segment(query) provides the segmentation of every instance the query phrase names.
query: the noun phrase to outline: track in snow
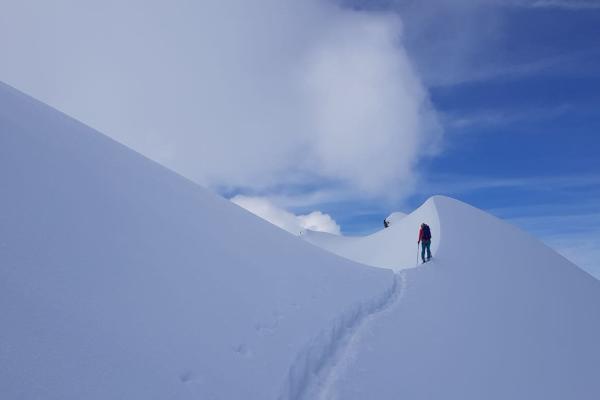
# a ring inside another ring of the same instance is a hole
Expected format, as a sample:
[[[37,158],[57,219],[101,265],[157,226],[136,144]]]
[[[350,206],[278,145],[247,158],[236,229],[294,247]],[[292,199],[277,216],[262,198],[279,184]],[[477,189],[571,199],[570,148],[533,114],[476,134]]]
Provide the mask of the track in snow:
[[[405,284],[405,274],[402,272],[395,274],[391,287],[383,293],[383,295],[371,301],[360,304],[336,319],[330,327],[322,332],[310,342],[306,348],[299,353],[289,370],[287,379],[278,400],[306,400],[311,399],[330,400],[335,398],[336,383],[351,363],[356,351],[357,345],[360,341],[361,333],[369,324],[369,322],[394,305],[401,297]]]

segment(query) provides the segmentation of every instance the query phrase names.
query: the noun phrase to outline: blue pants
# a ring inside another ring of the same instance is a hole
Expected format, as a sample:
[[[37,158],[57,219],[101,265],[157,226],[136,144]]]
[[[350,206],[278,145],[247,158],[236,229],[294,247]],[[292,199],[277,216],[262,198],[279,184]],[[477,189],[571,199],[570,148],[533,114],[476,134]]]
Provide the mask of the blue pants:
[[[426,259],[425,256],[426,251],[427,253],[427,259],[428,261],[431,257],[431,253],[430,249],[431,241],[429,240],[427,241],[422,241],[421,244],[422,248],[421,255],[422,260],[424,263]]]

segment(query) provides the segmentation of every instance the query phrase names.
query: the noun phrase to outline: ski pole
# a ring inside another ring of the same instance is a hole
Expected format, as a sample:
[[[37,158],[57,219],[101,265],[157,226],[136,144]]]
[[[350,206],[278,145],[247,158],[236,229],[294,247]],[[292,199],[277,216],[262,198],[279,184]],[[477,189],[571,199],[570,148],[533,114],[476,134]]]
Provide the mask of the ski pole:
[[[417,244],[417,254],[416,261],[416,265],[418,265],[419,255],[419,241]]]

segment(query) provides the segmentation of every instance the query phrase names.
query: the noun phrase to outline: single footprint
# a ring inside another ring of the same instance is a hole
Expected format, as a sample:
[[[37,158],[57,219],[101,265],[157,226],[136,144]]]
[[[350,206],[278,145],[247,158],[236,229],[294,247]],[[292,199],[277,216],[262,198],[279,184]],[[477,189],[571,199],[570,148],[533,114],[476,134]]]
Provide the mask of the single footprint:
[[[266,323],[260,322],[256,322],[254,325],[255,330],[260,334],[265,335],[270,335],[274,333],[278,327],[280,322],[284,318],[283,314],[278,311],[272,311],[272,317],[271,321]]]
[[[245,357],[249,357],[253,354],[251,352],[246,345],[242,343],[242,344],[235,345],[233,348],[233,351],[241,356]]]
[[[179,378],[182,383],[187,383],[194,380],[195,378],[195,374],[190,370],[186,370],[179,375]]]

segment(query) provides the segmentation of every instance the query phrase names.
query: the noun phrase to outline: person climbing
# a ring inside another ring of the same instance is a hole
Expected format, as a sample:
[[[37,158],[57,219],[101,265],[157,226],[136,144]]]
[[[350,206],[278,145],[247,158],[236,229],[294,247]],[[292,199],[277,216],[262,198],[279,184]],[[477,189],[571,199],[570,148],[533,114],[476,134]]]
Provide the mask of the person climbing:
[[[428,262],[431,258],[431,253],[430,249],[431,241],[431,232],[430,228],[426,223],[422,223],[419,231],[418,244],[420,243],[422,248],[421,252],[421,256],[423,263]],[[425,257],[425,253],[427,253],[427,258]]]
[[[383,222],[384,224],[384,228],[388,228],[390,224],[388,220],[386,219],[385,218]]]

